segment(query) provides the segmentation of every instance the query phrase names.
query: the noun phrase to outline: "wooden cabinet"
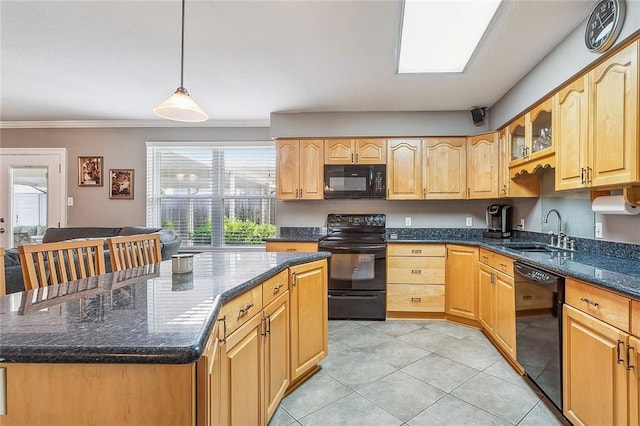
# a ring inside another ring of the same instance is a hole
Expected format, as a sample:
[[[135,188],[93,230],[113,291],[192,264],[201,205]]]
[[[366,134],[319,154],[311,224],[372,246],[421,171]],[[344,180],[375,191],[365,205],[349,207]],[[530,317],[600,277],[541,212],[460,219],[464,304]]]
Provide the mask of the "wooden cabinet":
[[[219,323],[217,320],[208,339],[202,356],[197,363],[197,375],[196,379],[197,387],[197,401],[196,405],[197,413],[197,425],[220,425],[221,399],[220,391],[221,381],[221,370],[220,343],[218,337],[218,327]]]
[[[564,305],[563,324],[563,413],[574,425],[627,425],[628,396],[627,391],[627,372],[624,360],[628,336],[627,334],[568,305]]]
[[[588,76],[582,76],[561,89],[553,97],[554,105],[553,109],[554,119],[554,138],[556,142],[556,157],[555,190],[561,190],[579,188],[586,185],[586,173],[585,168],[588,162],[589,107],[588,109],[589,95]]]
[[[590,108],[589,157],[587,175],[587,184],[593,187],[640,182],[638,146],[639,126],[638,61],[640,41],[637,40],[598,66],[589,73],[590,89]]]
[[[533,197],[539,197],[541,186],[541,177],[536,174],[527,174],[529,173],[519,174],[513,178],[510,175],[509,167],[510,161],[510,153],[508,128],[503,128],[498,133],[499,157],[498,185],[500,198]]]
[[[324,164],[386,164],[386,141],[383,139],[330,139],[325,141],[325,149]]]
[[[590,187],[603,187],[630,184],[640,182],[640,156],[638,144],[639,126],[638,58],[640,42],[636,40],[632,43],[593,69],[586,75],[577,79],[558,91],[554,98],[554,108],[559,108],[554,113],[554,119],[557,123],[556,130],[558,150],[556,170],[556,190]]]
[[[513,273],[513,260],[509,258],[481,248],[478,253],[480,257],[479,276],[479,319],[482,325],[498,346],[512,361],[516,361],[516,350],[515,293]]]
[[[478,260],[478,248],[458,245],[447,245],[446,262],[445,287],[445,310],[446,314],[471,320],[478,320],[478,281],[479,277]]]
[[[268,241],[266,244],[266,251],[269,252],[318,252],[318,243],[314,242],[303,242]]]
[[[525,114],[512,122],[508,127],[508,137],[510,141],[511,153],[510,169],[518,171],[523,169],[531,173],[538,167],[547,164],[553,166],[553,161],[548,158],[553,156],[555,152],[552,136],[552,118],[553,104],[551,96],[534,107]],[[542,161],[543,157],[548,159]]]
[[[387,142],[387,199],[400,199],[407,200],[423,198],[422,180],[423,158],[422,141],[419,139],[389,139]]]
[[[634,316],[634,303],[628,298],[573,279],[567,279],[565,288],[566,292],[566,301],[563,314],[563,366],[563,395],[564,415],[574,424],[580,425],[603,424],[619,425],[638,424],[638,345],[640,341],[637,336],[630,335],[628,331],[633,330]]]
[[[269,294],[282,294],[265,307],[263,313],[264,363],[264,415],[267,423],[276,410],[290,383],[290,308],[288,286],[279,287],[279,285],[287,283],[286,277],[281,283],[276,282],[269,290]],[[266,285],[262,286],[266,291]],[[282,292],[283,288],[287,291]]]
[[[323,188],[323,180],[324,140],[291,140],[281,139],[276,141],[276,198],[280,200],[309,199],[323,199],[324,195]]]
[[[293,266],[289,268],[291,310],[291,353],[291,382],[294,383],[316,369],[316,363],[327,356],[328,332],[328,311],[327,266],[326,259],[301,265]]]
[[[452,137],[444,137],[442,138],[428,138],[423,141],[424,160],[423,187],[424,199],[465,199],[467,183],[466,138]]]
[[[467,198],[474,199],[497,198],[499,195],[498,169],[499,165],[499,151],[498,136],[497,132],[493,132],[474,136],[467,138]]]
[[[196,364],[72,364],[0,363],[0,376],[7,380],[2,402],[6,402],[6,414],[0,414],[0,426],[42,425],[55,426],[99,424],[112,425],[191,425],[196,423],[195,410],[196,387],[195,382]]]
[[[444,245],[434,244],[403,243],[399,244],[387,244],[387,317],[398,316],[398,313],[443,313],[445,305],[445,259],[446,249]]]

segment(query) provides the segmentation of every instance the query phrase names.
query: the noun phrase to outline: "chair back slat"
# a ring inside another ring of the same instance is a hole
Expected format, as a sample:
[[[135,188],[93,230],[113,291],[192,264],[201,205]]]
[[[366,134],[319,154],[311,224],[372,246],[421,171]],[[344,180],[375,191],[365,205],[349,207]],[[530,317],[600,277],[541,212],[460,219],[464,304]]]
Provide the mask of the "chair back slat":
[[[67,241],[19,246],[18,248],[25,286],[26,290],[77,280],[106,273],[103,243],[103,239],[91,239],[80,241]]]
[[[162,260],[161,253],[160,235],[157,233],[147,234],[112,237],[107,240],[109,248],[112,270],[115,271],[120,271],[150,264],[158,263]]]
[[[5,295],[6,295],[7,292],[6,287],[6,280],[5,275],[4,264],[5,248],[0,247],[0,296]]]

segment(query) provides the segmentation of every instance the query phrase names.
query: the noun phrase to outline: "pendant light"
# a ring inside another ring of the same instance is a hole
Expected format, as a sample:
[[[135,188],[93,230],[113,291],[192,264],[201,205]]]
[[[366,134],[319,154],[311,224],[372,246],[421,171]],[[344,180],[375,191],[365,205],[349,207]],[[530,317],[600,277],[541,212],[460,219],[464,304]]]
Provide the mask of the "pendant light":
[[[183,86],[184,50],[185,5],[185,0],[182,0],[182,12],[181,55],[180,86],[176,89],[175,93],[168,98],[152,110],[155,114],[163,118],[183,122],[202,122],[208,120],[208,115],[197,105]]]

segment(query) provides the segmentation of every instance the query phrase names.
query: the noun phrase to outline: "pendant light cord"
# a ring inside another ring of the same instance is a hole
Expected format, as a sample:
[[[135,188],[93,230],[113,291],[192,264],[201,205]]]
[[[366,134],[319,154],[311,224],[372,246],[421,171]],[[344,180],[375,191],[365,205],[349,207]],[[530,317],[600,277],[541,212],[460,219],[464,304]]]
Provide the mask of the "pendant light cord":
[[[182,0],[182,11],[181,34],[181,59],[180,82],[180,87],[182,88],[184,87],[183,82],[184,56],[184,40],[185,18],[185,0]]]

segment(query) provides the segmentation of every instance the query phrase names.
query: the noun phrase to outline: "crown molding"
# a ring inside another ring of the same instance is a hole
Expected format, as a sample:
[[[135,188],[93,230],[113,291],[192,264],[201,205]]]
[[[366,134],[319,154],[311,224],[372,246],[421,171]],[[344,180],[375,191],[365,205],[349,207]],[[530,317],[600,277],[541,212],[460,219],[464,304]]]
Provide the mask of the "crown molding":
[[[210,120],[200,123],[182,123],[165,120],[118,120],[54,121],[0,121],[0,129],[31,129],[54,128],[157,128],[180,127],[210,128],[257,127],[270,127],[270,120]]]

